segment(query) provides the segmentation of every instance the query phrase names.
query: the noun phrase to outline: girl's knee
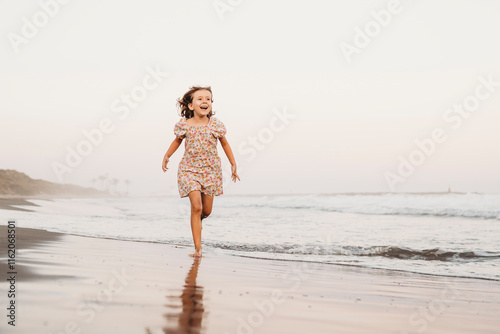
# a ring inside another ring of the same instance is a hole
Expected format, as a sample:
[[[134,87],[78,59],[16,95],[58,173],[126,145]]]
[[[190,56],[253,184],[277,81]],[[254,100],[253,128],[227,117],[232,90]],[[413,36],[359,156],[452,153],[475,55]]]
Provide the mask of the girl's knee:
[[[205,217],[208,217],[211,213],[212,209],[211,211],[211,208],[203,208],[202,213]]]
[[[201,203],[192,203],[191,206],[191,210],[193,213],[200,214],[202,213],[202,207]]]

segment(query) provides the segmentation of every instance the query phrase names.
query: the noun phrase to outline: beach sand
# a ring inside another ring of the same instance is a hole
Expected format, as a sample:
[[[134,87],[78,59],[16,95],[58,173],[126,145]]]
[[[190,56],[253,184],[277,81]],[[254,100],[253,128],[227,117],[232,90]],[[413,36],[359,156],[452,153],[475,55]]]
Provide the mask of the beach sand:
[[[135,242],[83,237],[16,227],[16,327],[7,324],[8,290],[6,258],[6,226],[0,226],[0,251],[2,280],[0,284],[0,333],[91,333],[246,333],[497,333],[500,326],[500,282],[476,279],[443,277],[385,270],[300,262],[255,259],[233,256],[218,252],[206,252],[200,261],[187,256],[193,249],[157,243]]]
[[[37,206],[37,205],[30,202],[24,198],[15,196],[10,196],[2,195],[4,196],[0,196],[0,209],[5,210],[23,211],[28,212],[33,210],[15,207],[18,206]]]

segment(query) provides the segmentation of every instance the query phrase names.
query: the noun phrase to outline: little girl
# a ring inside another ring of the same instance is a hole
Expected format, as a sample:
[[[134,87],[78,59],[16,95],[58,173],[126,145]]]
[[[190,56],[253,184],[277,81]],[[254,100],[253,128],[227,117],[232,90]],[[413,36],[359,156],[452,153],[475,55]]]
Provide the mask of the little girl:
[[[177,101],[183,117],[175,124],[174,133],[176,137],[168,149],[163,159],[162,168],[165,173],[169,159],[175,153],[185,137],[185,152],[178,168],[178,188],[181,198],[189,196],[191,204],[191,226],[195,250],[193,257],[201,257],[202,253],[201,238],[201,221],[211,214],[214,196],[223,194],[221,161],[217,151],[217,140],[219,140],[231,165],[232,181],[240,180],[237,174],[236,163],[230,145],[225,137],[226,131],[224,124],[213,116],[212,105],[213,101],[211,87],[204,87],[194,86]]]

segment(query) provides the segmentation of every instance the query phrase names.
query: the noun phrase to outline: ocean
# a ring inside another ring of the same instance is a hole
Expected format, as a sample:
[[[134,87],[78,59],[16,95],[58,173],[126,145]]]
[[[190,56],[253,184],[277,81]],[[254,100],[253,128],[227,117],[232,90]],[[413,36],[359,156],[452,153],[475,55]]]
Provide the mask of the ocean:
[[[222,196],[215,198],[212,215],[203,222],[202,240],[204,253],[224,253],[237,256],[294,261],[318,262],[332,265],[331,270],[337,265],[343,265],[394,270],[436,275],[500,280],[500,194],[395,194],[384,194],[280,195]],[[189,220],[190,208],[188,198],[164,196],[160,197],[39,200],[31,200],[39,206],[26,206],[31,212],[0,210],[3,218],[0,224],[7,225],[7,219],[15,219],[18,226],[92,237],[193,246]]]

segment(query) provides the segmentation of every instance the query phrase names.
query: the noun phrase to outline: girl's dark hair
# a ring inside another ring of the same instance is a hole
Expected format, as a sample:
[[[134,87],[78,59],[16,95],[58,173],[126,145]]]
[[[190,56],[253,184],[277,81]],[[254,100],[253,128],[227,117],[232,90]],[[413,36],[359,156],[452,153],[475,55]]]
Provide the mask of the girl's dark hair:
[[[210,86],[205,87],[197,86],[192,86],[194,87],[190,87],[189,91],[185,93],[183,97],[178,99],[177,100],[177,105],[180,109],[180,112],[181,116],[186,118],[187,119],[192,118],[194,115],[194,111],[190,110],[188,106],[189,104],[193,102],[193,97],[195,92],[201,90],[206,90],[210,92],[212,96],[212,101],[211,101],[213,104],[213,94]],[[212,110],[208,113],[207,117],[209,118],[216,113]]]

